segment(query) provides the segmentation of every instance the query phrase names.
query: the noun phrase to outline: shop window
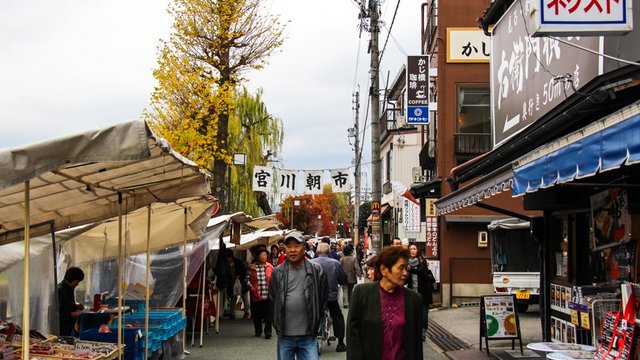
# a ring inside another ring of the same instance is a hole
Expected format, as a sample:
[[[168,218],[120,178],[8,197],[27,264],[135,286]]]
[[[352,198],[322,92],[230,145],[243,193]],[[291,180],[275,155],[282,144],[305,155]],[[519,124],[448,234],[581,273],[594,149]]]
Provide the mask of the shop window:
[[[462,86],[458,88],[457,111],[455,142],[455,147],[456,157],[465,158],[474,157],[491,150],[491,128],[490,105],[490,90],[488,86]]]

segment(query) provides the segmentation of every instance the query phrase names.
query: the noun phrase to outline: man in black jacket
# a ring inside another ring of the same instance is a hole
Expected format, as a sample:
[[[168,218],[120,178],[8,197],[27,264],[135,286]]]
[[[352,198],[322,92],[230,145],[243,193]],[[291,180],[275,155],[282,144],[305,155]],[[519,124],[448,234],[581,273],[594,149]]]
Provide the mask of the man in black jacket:
[[[290,359],[306,360],[311,359],[318,359],[317,344],[317,334],[323,317],[328,295],[327,277],[322,267],[318,264],[305,260],[305,241],[300,233],[290,233],[285,239],[287,259],[273,271],[269,292],[269,298],[272,308],[272,322],[278,336],[277,351],[279,360]]]
[[[84,309],[84,305],[76,303],[74,293],[75,289],[84,278],[84,272],[80,269],[76,267],[71,267],[66,270],[64,280],[57,285],[59,316],[59,334],[62,336],[71,336],[73,332],[77,320],[80,316],[80,312]]]

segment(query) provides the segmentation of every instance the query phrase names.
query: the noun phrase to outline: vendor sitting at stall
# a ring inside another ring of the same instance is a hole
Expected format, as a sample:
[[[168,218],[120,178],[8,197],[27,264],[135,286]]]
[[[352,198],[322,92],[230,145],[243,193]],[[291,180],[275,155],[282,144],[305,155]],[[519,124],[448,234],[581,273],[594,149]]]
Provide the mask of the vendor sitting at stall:
[[[75,267],[71,267],[66,270],[63,281],[59,283],[57,287],[58,295],[59,325],[59,332],[60,336],[71,336],[75,326],[77,319],[80,315],[80,311],[84,309],[84,305],[75,303],[75,296],[74,292],[79,283],[84,279],[84,272],[79,268]]]

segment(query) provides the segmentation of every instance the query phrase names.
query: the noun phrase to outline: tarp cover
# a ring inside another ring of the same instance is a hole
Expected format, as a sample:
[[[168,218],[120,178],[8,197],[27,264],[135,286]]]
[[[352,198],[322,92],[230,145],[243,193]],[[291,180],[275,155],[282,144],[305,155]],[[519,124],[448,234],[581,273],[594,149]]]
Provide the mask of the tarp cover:
[[[124,214],[157,201],[169,202],[181,198],[204,195],[209,192],[208,176],[194,163],[173,151],[167,141],[156,136],[143,121],[130,121],[99,129],[21,147],[0,149],[0,244],[21,240],[23,236],[25,201],[25,181],[30,180],[30,221],[32,225],[53,221],[55,231],[98,221],[117,216],[118,212],[118,193],[122,194]],[[33,228],[31,236],[43,235],[51,231],[47,226]]]
[[[186,238],[187,242],[198,241],[203,233],[210,218],[214,203],[212,199],[201,198],[180,199],[171,203],[155,203],[151,206],[150,251],[162,249],[177,244],[182,244],[184,240],[185,210],[186,214],[187,231]],[[116,258],[118,254],[118,218],[112,218],[76,236],[72,239],[63,243],[62,247],[65,253],[71,254],[74,264],[81,264],[97,260]],[[146,252],[148,212],[147,207],[132,212],[123,216],[124,253],[128,255],[142,254]]]
[[[508,219],[503,219],[491,221],[491,222],[488,226],[488,231],[503,230],[519,230],[526,229],[530,228],[530,223],[531,222],[516,218],[506,218]]]

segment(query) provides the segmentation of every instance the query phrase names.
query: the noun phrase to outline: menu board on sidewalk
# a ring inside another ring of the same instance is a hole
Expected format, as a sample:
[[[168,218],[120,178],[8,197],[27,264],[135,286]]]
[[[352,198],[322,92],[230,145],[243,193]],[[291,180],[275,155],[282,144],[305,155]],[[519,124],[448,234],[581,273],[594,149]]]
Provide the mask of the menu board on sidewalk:
[[[492,296],[483,296],[482,301],[484,329],[486,336],[490,339],[498,338],[502,339],[509,338],[519,338],[519,325],[517,315],[515,309],[515,301],[512,295],[494,295]]]

